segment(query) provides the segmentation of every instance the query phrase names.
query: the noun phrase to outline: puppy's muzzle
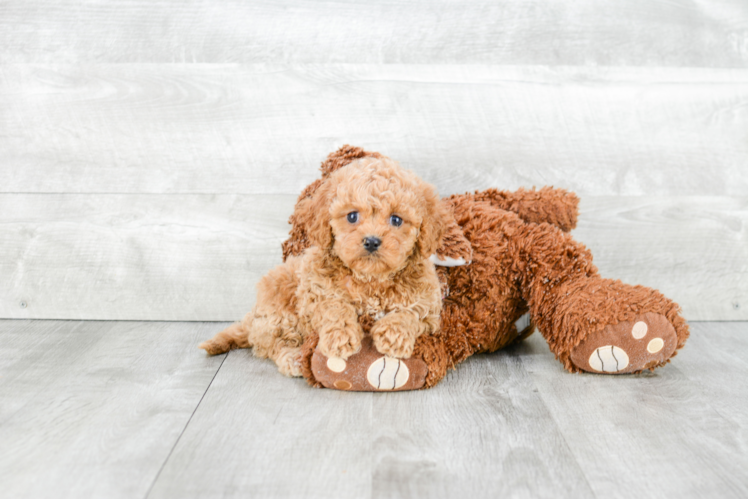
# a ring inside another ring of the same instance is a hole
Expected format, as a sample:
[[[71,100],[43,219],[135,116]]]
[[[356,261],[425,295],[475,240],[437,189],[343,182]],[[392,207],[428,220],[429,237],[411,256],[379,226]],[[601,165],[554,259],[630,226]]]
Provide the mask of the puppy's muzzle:
[[[363,243],[364,248],[370,253],[377,251],[381,244],[381,239],[376,237],[368,236],[364,238]]]

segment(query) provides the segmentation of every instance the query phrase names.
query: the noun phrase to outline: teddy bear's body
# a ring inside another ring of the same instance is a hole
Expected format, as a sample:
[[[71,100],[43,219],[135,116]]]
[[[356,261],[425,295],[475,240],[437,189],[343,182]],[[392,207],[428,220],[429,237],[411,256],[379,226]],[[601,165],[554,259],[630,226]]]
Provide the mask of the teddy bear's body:
[[[448,197],[442,200],[454,214],[455,224],[448,230],[436,255],[437,262],[464,265],[438,266],[443,298],[440,329],[434,334],[419,336],[411,359],[397,360],[380,356],[367,341],[362,351],[337,367],[315,349],[318,338],[313,334],[306,337],[302,359],[302,372],[312,385],[351,390],[394,390],[432,387],[444,377],[447,370],[475,353],[495,351],[531,334],[536,326],[547,340],[550,348],[567,370],[603,373],[631,373],[664,365],[687,340],[688,328],[678,305],[655,290],[602,278],[593,264],[591,252],[567,233],[576,226],[578,198],[573,194],[559,189],[545,188],[512,192],[492,190]],[[381,155],[345,145],[322,164],[323,178],[310,185],[301,195],[300,201],[312,195],[330,173],[358,158]],[[290,237],[283,245],[284,257],[301,254],[310,245],[305,232],[305,216],[297,210],[290,220],[293,226]],[[358,319],[366,332],[372,325],[373,319],[364,315]],[[516,322],[529,312],[530,323],[518,330]]]

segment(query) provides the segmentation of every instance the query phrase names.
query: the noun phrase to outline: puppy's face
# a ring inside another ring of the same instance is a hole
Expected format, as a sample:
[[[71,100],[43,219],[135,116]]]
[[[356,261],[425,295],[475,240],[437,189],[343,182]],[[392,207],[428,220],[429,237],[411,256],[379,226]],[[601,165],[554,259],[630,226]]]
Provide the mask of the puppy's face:
[[[335,197],[330,207],[330,222],[334,237],[333,250],[348,267],[361,275],[375,275],[388,274],[404,267],[413,250],[423,219],[423,204],[416,194],[415,185],[407,179],[382,175],[384,169],[366,169],[344,173],[342,181],[338,185]]]
[[[318,220],[315,243],[321,246],[327,244],[346,266],[357,274],[369,277],[383,277],[404,268],[412,256],[427,258],[434,251],[445,225],[446,214],[433,187],[419,179],[415,175],[388,159],[362,158],[333,173],[315,196],[318,200],[315,208],[326,220]],[[310,235],[314,237],[315,231],[310,231]]]

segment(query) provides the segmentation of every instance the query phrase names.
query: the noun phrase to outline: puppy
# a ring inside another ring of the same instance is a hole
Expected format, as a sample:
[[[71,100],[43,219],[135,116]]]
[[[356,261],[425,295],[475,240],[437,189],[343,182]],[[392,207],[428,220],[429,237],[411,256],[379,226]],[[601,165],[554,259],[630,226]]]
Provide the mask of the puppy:
[[[364,332],[359,322],[360,316],[369,315],[374,321],[370,331],[375,348],[382,354],[398,358],[410,358],[418,336],[436,333],[439,327],[441,308],[441,292],[434,265],[428,258],[435,252],[451,216],[433,187],[389,159],[364,157],[331,174],[312,196],[298,201],[297,216],[305,218],[308,237],[312,245],[301,256],[289,258],[259,281],[256,306],[241,322],[233,325],[199,346],[211,355],[225,352],[233,348],[252,347],[256,356],[271,358],[286,376],[301,376],[300,359],[301,347],[307,335],[315,331],[319,336],[318,348],[326,357],[346,359],[360,350]]]

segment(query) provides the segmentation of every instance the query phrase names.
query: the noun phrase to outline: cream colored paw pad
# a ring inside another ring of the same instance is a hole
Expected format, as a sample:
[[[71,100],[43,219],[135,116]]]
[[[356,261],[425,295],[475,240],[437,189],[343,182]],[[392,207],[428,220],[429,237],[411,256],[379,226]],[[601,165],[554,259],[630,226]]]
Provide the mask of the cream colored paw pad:
[[[664,346],[664,342],[662,338],[654,338],[648,343],[647,347],[647,351],[653,354],[659,352]]]
[[[385,356],[374,361],[370,366],[367,372],[367,379],[370,385],[375,388],[381,390],[391,390],[399,388],[407,383],[409,376],[409,370],[406,364],[402,361],[396,358]]]
[[[346,361],[341,358],[337,357],[330,357],[327,361],[327,368],[333,372],[338,373],[343,372],[346,368]]]
[[[616,346],[607,345],[596,349],[591,355],[589,359],[589,365],[595,370],[601,372],[617,372],[626,368],[629,363],[629,358],[626,352],[622,349]]]
[[[635,323],[632,329],[632,335],[636,340],[641,339],[647,335],[648,327],[646,323],[642,321],[638,321],[640,322]]]

